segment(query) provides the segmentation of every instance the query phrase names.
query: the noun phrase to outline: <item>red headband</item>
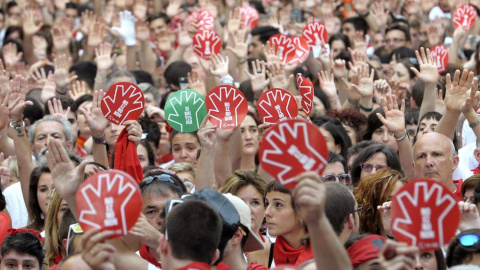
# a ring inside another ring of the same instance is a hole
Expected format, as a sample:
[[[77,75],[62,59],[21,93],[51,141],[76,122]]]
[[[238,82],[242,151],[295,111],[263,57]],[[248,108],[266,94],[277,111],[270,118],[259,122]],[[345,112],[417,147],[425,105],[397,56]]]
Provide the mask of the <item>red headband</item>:
[[[386,239],[378,235],[370,235],[356,242],[351,246],[347,249],[353,268],[355,268],[361,264],[369,260],[373,259],[378,258],[380,253],[383,248],[384,243]]]
[[[6,234],[9,235],[13,235],[19,233],[23,233],[28,232],[34,234],[39,240],[39,241],[43,243],[43,238],[38,231],[30,229],[18,228],[20,229],[14,229],[10,228],[12,229],[8,229]]]

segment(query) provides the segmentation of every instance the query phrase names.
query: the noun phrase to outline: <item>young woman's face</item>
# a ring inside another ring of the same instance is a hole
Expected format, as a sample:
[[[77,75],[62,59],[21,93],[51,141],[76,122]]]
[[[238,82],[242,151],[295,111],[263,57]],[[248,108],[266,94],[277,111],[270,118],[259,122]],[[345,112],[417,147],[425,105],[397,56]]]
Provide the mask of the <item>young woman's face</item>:
[[[319,128],[319,129],[323,135],[324,138],[326,142],[328,151],[338,154],[340,154],[342,149],[340,145],[335,144],[335,141],[333,137],[329,131],[322,127]]]
[[[46,216],[47,214],[48,206],[50,197],[50,193],[53,187],[53,179],[51,175],[51,173],[42,173],[40,177],[38,182],[37,189],[37,198],[40,209],[41,207],[42,213]]]
[[[200,148],[200,144],[195,136],[189,133],[178,133],[173,137],[172,142],[172,152],[173,158],[176,163],[181,162],[188,162],[192,164],[196,164],[196,160],[198,149]]]
[[[256,154],[257,151],[259,146],[258,129],[258,128],[255,121],[251,116],[247,115],[244,120],[241,124],[240,126],[242,135],[243,145],[243,153],[246,154],[252,155]]]
[[[346,48],[344,42],[341,40],[335,40],[332,42],[331,49],[331,53],[333,54],[333,58],[335,58],[342,50],[346,50]]]
[[[137,147],[137,154],[141,164],[142,168],[149,166],[148,153],[147,148],[141,144],[140,143]]]
[[[414,258],[415,262],[414,269],[435,270],[437,270],[437,263],[434,250],[430,252],[425,252],[417,253]]]
[[[120,132],[126,127],[122,125],[118,125],[110,123],[109,123],[107,129],[106,127],[105,131],[106,145],[107,143],[110,147],[114,148],[116,144],[117,139],[120,134]]]
[[[266,209],[265,213],[267,224],[269,234],[273,236],[282,236],[290,234],[302,229],[300,222],[296,215],[295,211],[292,206],[291,195],[276,191],[271,192],[267,193],[265,200]]]
[[[60,207],[57,214],[57,223],[60,225],[62,219],[65,213],[69,208],[67,203],[66,201],[62,199]]]
[[[376,142],[382,143],[392,148],[393,150],[398,151],[398,147],[397,142],[393,134],[388,129],[388,128],[383,125],[382,127],[376,129],[372,134],[371,139]]]
[[[240,198],[249,206],[251,213],[252,230],[257,233],[260,227],[263,222],[265,214],[265,208],[263,195],[252,185],[248,185],[243,187],[239,189],[235,195]]]
[[[394,67],[394,73],[392,77],[392,80],[395,80],[399,82],[400,83],[405,83],[409,84],[411,79],[410,77],[409,70],[401,63],[396,63]]]

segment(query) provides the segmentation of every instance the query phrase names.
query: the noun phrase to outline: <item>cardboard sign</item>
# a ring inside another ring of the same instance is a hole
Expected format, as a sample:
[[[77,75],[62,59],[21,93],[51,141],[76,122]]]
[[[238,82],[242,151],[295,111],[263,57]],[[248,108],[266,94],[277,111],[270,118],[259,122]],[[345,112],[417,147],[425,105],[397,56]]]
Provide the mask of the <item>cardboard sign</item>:
[[[396,240],[402,242],[412,245],[418,246],[423,251],[427,251],[441,249],[444,245],[448,243],[455,234],[460,221],[460,213],[457,204],[457,200],[450,190],[440,183],[440,182],[428,179],[419,179],[408,183],[393,196],[392,203],[392,219],[391,223],[393,232]]]
[[[215,23],[213,15],[207,10],[203,9],[198,11],[193,12],[188,16],[187,20],[196,22],[198,27],[198,31],[207,30],[212,30],[214,27],[214,23]]]
[[[10,217],[6,214],[2,212],[0,212],[0,245],[2,244],[6,236],[10,223]]]
[[[101,228],[101,230],[106,230],[115,232],[114,237],[119,237],[127,234],[130,229],[134,226],[140,214],[142,206],[142,199],[137,182],[128,174],[119,170],[108,170],[93,175],[83,182],[76,194],[77,209],[79,218],[79,223],[84,231],[88,231],[95,228]]]
[[[310,47],[315,46],[319,46],[323,43],[327,43],[328,41],[328,34],[325,26],[321,23],[317,21],[312,21],[305,26],[302,33],[303,36],[306,40]]]
[[[436,60],[437,68],[439,73],[444,72],[448,64],[449,57],[448,50],[444,45],[435,45],[431,50],[432,53]]]
[[[144,109],[145,100],[141,89],[135,84],[127,82],[120,82],[111,86],[103,98],[101,105],[101,110],[106,119],[112,123],[120,126],[124,121],[133,120],[137,120],[141,115]]]
[[[257,107],[260,116],[263,122],[267,124],[274,124],[279,121],[283,121],[289,119],[295,118],[298,114],[298,106],[294,96],[286,90],[278,88],[270,89],[263,93],[258,100]]]
[[[198,130],[203,120],[207,114],[204,97],[195,90],[187,89],[179,90],[169,96],[164,109],[166,120],[173,129],[182,132],[193,132]]]
[[[248,108],[248,104],[246,99],[242,92],[233,86],[229,85],[221,85],[212,89],[206,97],[206,105],[207,111],[210,115],[209,121],[219,128],[222,129],[233,129],[242,123],[247,114]]]
[[[210,60],[212,54],[217,54],[221,51],[222,43],[220,36],[215,31],[209,30],[204,30],[196,33],[193,38],[193,49],[196,54],[203,59]]]
[[[259,20],[259,15],[258,11],[254,8],[250,6],[244,6],[240,7],[241,20],[242,28],[245,29],[254,29],[257,24]]]
[[[259,157],[262,168],[271,175],[284,186],[290,189],[294,188],[296,184],[295,177],[303,172],[312,171],[321,174],[326,166],[328,159],[328,151],[326,143],[322,134],[316,126],[303,120],[296,119],[292,119],[281,122],[274,126],[265,134],[259,149]]]
[[[452,18],[455,28],[462,28],[465,30],[467,30],[471,28],[475,22],[477,15],[477,13],[476,8],[468,4],[464,4],[456,9],[453,14],[453,18]]]
[[[280,34],[274,34],[268,41],[270,46],[275,49],[275,53],[279,58],[281,63],[284,64],[290,63],[294,58],[296,55],[296,49],[295,45],[293,41],[289,36]]]
[[[313,84],[310,80],[310,79],[304,77],[300,74],[297,74],[297,83],[299,92],[301,96],[301,100],[302,108],[303,112],[308,116],[309,116],[312,110],[313,104],[314,89]]]
[[[309,54],[309,46],[305,38],[304,37],[294,36],[295,37],[291,37],[296,49],[295,54],[295,56],[290,64],[293,64],[302,63],[308,58]]]

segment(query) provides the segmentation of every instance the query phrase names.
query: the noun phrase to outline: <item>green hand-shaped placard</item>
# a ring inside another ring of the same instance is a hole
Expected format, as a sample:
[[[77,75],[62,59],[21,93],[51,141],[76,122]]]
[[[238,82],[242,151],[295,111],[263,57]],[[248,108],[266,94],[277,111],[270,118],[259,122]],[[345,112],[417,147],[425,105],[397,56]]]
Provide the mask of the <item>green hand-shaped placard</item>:
[[[173,129],[182,132],[193,132],[198,130],[203,120],[207,115],[204,96],[202,96],[196,91],[189,89],[182,89],[184,90],[179,90],[169,96],[164,109],[167,122],[168,122]]]

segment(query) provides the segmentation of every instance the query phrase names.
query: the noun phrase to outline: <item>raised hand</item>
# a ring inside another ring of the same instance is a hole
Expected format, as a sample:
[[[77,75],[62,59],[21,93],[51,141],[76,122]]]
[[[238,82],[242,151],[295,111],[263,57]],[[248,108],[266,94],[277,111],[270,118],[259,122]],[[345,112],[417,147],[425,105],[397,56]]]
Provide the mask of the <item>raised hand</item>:
[[[114,235],[114,231],[100,231],[100,229],[93,229],[86,232],[82,237],[82,258],[88,265],[91,269],[100,270],[115,270],[114,259],[114,255],[116,251],[115,247],[111,244],[105,241]]]
[[[72,87],[71,91],[68,92],[68,94],[73,100],[77,100],[80,97],[84,95],[89,93],[85,81],[81,81],[77,80],[73,85],[72,83]]]
[[[229,14],[229,19],[227,25],[227,29],[229,33],[233,33],[237,31],[241,28],[241,17],[240,10],[239,8],[235,8],[232,12],[231,10]]]
[[[135,22],[135,18],[131,12],[129,11],[122,11],[118,14],[120,15],[120,27],[112,27],[112,30],[116,32],[122,37],[124,41],[127,46],[134,46],[136,43]]]
[[[243,70],[247,75],[251,81],[252,89],[252,90],[256,95],[262,93],[271,81],[266,77],[266,63],[257,59],[255,62],[252,62],[252,67],[253,73],[250,73],[248,69]]]
[[[10,81],[10,94],[8,100],[8,107],[12,109],[10,109],[10,118],[15,121],[23,120],[23,112],[26,106],[34,105],[32,101],[25,101],[27,92],[28,91],[27,87],[27,83],[24,77],[17,75],[14,79]]]
[[[95,49],[96,61],[98,70],[105,71],[109,70],[113,65],[117,56],[115,53],[113,56],[111,55],[112,51],[112,46],[109,42],[105,42]]]
[[[85,10],[81,15],[82,24],[79,30],[85,35],[89,35],[89,33],[93,26],[96,20],[96,16],[94,12],[90,10]]]
[[[387,25],[388,21],[389,13],[389,11],[385,9],[385,5],[383,1],[378,1],[373,3],[372,2],[371,11],[370,9],[373,18],[374,18],[377,24],[380,28]]]
[[[147,246],[156,249],[158,246],[158,240],[160,236],[160,232],[148,222],[147,218],[141,213],[135,225],[135,226],[130,229],[129,234],[133,236]]]
[[[239,62],[245,61],[247,57],[248,53],[248,49],[247,38],[245,32],[245,30],[239,30],[232,34],[232,36],[234,47],[227,46],[227,50],[231,51],[237,58]]]
[[[7,126],[8,118],[12,109],[19,103],[20,99],[18,96],[13,102],[9,102],[10,98],[10,91],[8,91],[5,98],[1,100],[0,109],[0,130],[2,130]],[[2,163],[3,161],[3,152],[2,154]]]
[[[70,43],[70,37],[69,33],[65,28],[58,26],[54,26],[51,31],[54,47],[57,52],[60,51],[67,51]]]
[[[203,96],[206,96],[206,92],[205,83],[203,79],[199,76],[197,72],[192,70],[192,71],[187,74],[189,88],[198,92]]]
[[[146,20],[147,14],[147,4],[145,0],[136,0],[133,6],[133,14],[138,20],[142,21]]]
[[[76,75],[69,78],[69,71],[68,73],[69,68],[72,63],[72,59],[63,54],[54,59],[55,69],[54,73],[55,81],[56,85],[60,88],[65,88],[69,83],[77,78],[77,76]]]
[[[366,58],[367,45],[366,38],[361,32],[357,31],[354,36],[353,46],[355,51],[366,56],[364,57]]]
[[[267,61],[268,66],[279,64],[281,63],[280,60],[279,56],[276,54],[275,53],[275,49],[271,47],[267,44],[267,46],[263,45],[262,46],[263,52]]]
[[[463,202],[458,202],[459,212],[460,210],[461,216],[461,220],[459,225],[459,229],[463,231],[463,230],[472,229],[478,229],[480,226],[480,217],[476,205],[471,203],[465,202],[461,201]]]
[[[47,105],[48,105],[49,113],[59,119],[63,119],[68,121],[68,115],[70,112],[71,108],[69,107],[68,106],[65,112],[64,112],[61,100],[54,98],[52,100],[48,100]]]
[[[128,135],[128,140],[133,141],[137,147],[140,144],[142,135],[143,135],[143,131],[141,126],[137,120],[128,120],[130,121],[126,121],[121,125],[124,125],[126,128]]]
[[[56,87],[55,78],[53,74],[49,74],[49,76],[48,76],[45,84],[42,89],[41,96],[41,100],[44,104],[45,103],[50,99],[56,96]]]
[[[405,130],[405,100],[402,99],[402,104],[401,109],[399,109],[396,97],[394,96],[387,95],[386,98],[382,98],[381,104],[383,109],[385,113],[385,118],[380,113],[376,113],[377,116],[382,123],[387,127],[389,131],[393,133],[396,138],[400,138],[404,134]]]
[[[269,69],[267,72],[268,77],[270,80],[271,88],[277,88],[286,89],[288,82],[285,73],[283,65],[282,66],[280,63],[269,65]]]
[[[326,71],[320,71],[317,76],[318,76],[319,81],[319,85],[322,90],[327,96],[330,100],[337,97],[337,91],[334,80],[334,76],[333,73],[329,76],[328,72]]]
[[[4,61],[7,66],[14,67],[17,63],[21,62],[23,53],[17,51],[17,47],[16,44],[12,43],[7,43],[9,44],[4,45],[2,50],[3,56]]]
[[[478,78],[474,78],[473,81],[472,87],[467,94],[467,98],[460,108],[461,112],[465,114],[466,113],[472,110],[475,112],[474,107],[477,107],[479,102],[478,102],[480,94],[480,92],[476,91],[477,88],[478,90]],[[475,104],[476,106],[473,105]]]
[[[10,73],[9,69],[10,69],[8,65],[5,68],[1,59],[0,60],[0,95],[1,97],[5,97],[10,88]]]
[[[210,72],[214,75],[219,78],[223,78],[229,74],[228,70],[229,66],[229,60],[228,56],[224,58],[221,54],[213,54],[211,58],[212,65],[210,68]]]
[[[164,122],[165,120],[165,114],[164,110],[163,110],[158,107],[150,105],[147,105],[145,109],[145,114],[146,112],[147,117],[156,122]]]
[[[23,20],[23,25],[22,23],[23,30],[25,35],[29,36],[33,35],[39,31],[43,25],[42,21],[37,25],[35,21],[35,11],[30,9],[26,9],[24,13]]]
[[[446,74],[446,92],[444,100],[445,101],[446,109],[452,111],[461,111],[462,106],[466,106],[464,104],[467,99],[467,91],[471,88],[474,75],[474,73],[469,71],[465,69],[460,77],[460,70],[457,70],[455,73],[453,82],[452,83],[450,74]]]
[[[384,232],[388,235],[392,236],[391,223],[391,206],[392,202],[390,201],[386,201],[388,202],[385,202],[381,205],[377,206],[377,211],[379,211],[381,215],[382,223],[384,230]]]
[[[217,139],[217,135],[216,133],[217,127],[213,125],[208,121],[209,115],[207,115],[203,120],[197,133],[201,147],[204,149],[213,149],[215,146]]]
[[[420,68],[420,72],[414,67],[410,68],[420,80],[424,81],[427,84],[436,84],[438,80],[439,75],[438,74],[437,63],[431,52],[427,47],[426,52],[424,47],[420,48],[420,53],[417,49],[415,52]]]
[[[293,197],[295,204],[299,209],[300,216],[303,221],[308,225],[313,225],[317,223],[322,218],[326,217],[325,211],[326,195],[327,197],[325,185],[324,186],[320,177],[317,173],[313,172],[307,172],[300,174],[297,178],[297,184],[293,192]]]
[[[330,65],[332,68],[332,73],[333,73],[335,78],[339,79],[340,78],[346,78],[348,73],[348,71],[346,67],[346,63],[345,60],[341,59],[334,60],[332,54],[330,54]]]
[[[90,111],[88,111],[84,108],[79,108],[79,112],[83,114],[89,127],[92,132],[92,136],[95,138],[102,138],[108,125],[108,121],[103,115],[101,111],[101,102],[104,96],[103,90],[100,90],[93,93],[92,107]]]
[[[104,23],[102,22],[96,22],[92,24],[92,28],[90,29],[90,33],[87,38],[87,46],[94,48],[98,47],[102,42],[104,39],[106,35],[106,27]]]
[[[372,69],[369,75],[369,68],[368,64],[364,64],[358,68],[357,74],[354,74],[352,86],[353,84],[353,89],[357,91],[362,97],[368,97],[372,95],[373,93],[373,86],[374,70]]]
[[[48,78],[45,72],[45,69],[43,68],[39,68],[41,69],[35,69],[31,74],[31,76],[39,86],[43,88],[43,87],[46,83]]]

